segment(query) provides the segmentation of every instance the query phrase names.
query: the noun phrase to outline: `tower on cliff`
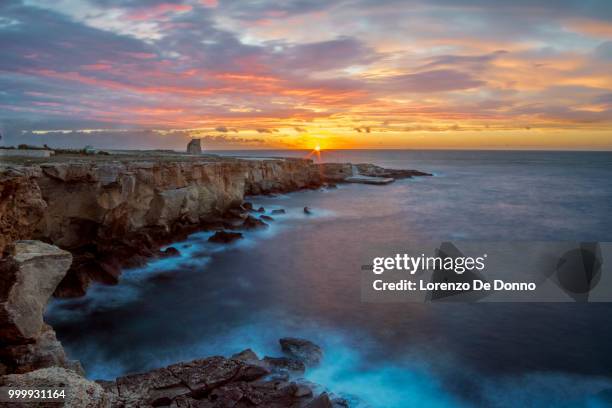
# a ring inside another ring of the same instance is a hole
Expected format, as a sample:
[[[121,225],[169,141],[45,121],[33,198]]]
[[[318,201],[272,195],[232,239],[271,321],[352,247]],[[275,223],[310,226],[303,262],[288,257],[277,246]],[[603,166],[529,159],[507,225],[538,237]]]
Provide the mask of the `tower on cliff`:
[[[202,153],[201,140],[200,138],[194,138],[188,143],[187,148],[187,153],[190,154],[200,154]]]

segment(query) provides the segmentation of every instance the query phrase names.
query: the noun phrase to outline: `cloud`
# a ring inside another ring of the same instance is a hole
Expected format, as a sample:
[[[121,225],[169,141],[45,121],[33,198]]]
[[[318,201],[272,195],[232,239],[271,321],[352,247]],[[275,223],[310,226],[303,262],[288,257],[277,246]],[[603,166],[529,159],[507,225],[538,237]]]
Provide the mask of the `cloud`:
[[[535,2],[520,0],[499,5],[483,0],[411,0],[349,0],[341,2],[290,0],[282,3],[265,0],[256,2],[176,0],[102,0],[45,2],[8,0],[0,3],[0,122],[4,135],[39,129],[205,129],[226,135],[240,131],[257,133],[268,142],[282,138],[277,129],[294,129],[291,138],[309,137],[310,124],[328,135],[342,128],[347,134],[337,136],[367,138],[367,124],[394,120],[394,129],[451,129],[455,123],[462,129],[473,129],[485,120],[493,127],[555,126],[561,129],[612,122],[609,115],[611,43],[605,33],[612,32],[610,2],[597,0],[587,3],[567,0]],[[597,28],[593,31],[576,28],[577,24]],[[140,137],[153,137],[151,133],[139,132]]]
[[[408,92],[419,93],[439,92],[470,89],[485,85],[485,82],[467,73],[455,70],[447,69],[440,69],[438,70],[425,71],[412,74],[403,74],[394,76],[371,82],[375,89],[382,90],[387,93],[404,93]]]

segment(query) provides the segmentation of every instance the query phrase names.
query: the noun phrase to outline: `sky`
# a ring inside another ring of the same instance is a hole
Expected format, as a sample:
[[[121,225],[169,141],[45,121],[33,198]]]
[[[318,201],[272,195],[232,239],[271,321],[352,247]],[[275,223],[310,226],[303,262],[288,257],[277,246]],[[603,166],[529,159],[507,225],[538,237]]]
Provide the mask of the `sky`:
[[[517,0],[502,2],[483,0],[284,0],[22,0],[1,0],[0,9],[0,144],[35,143],[61,147],[94,146],[104,148],[183,148],[191,137],[201,137],[206,149],[310,148],[337,149],[343,148],[578,149],[612,150],[612,0]]]

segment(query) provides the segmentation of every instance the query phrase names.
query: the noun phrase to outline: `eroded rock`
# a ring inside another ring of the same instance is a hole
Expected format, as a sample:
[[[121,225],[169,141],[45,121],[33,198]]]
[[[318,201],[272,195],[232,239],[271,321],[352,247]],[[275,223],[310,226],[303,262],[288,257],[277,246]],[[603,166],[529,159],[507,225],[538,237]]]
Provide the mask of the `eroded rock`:
[[[66,398],[63,404],[58,405],[67,408],[110,408],[113,404],[114,396],[106,391],[98,384],[88,380],[73,371],[58,367],[50,367],[36,370],[28,373],[7,375],[0,377],[0,386],[6,387],[27,388],[38,388],[47,387],[51,388],[64,389]],[[32,402],[27,403],[11,402],[11,407],[20,408],[30,408],[35,406]]]
[[[58,366],[79,370],[80,366],[76,363],[68,360],[61,345],[57,340],[54,331],[43,320],[43,314],[49,299],[59,283],[65,275],[72,261],[71,254],[54,246],[37,241],[18,241],[13,244],[8,256],[0,261],[0,360],[10,373],[21,373],[45,367]]]
[[[320,363],[323,357],[323,352],[319,346],[308,340],[298,338],[286,337],[279,340],[280,345],[283,352],[307,365],[314,365]]]

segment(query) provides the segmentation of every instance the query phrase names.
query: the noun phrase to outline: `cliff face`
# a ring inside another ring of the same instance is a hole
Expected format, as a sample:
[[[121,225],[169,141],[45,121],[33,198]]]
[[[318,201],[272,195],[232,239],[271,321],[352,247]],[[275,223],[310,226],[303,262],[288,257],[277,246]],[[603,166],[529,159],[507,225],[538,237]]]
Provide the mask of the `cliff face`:
[[[256,159],[244,160],[211,156],[168,155],[152,152],[139,154],[108,156],[104,158],[76,156],[56,157],[35,163],[0,164],[0,255],[11,242],[20,239],[38,239],[58,246],[71,252],[75,258],[70,270],[54,294],[63,297],[83,295],[90,282],[116,283],[122,267],[135,265],[156,254],[160,244],[187,232],[218,222],[242,203],[245,195],[280,193],[321,186],[325,182],[342,182],[356,171],[361,175],[401,178],[427,174],[409,170],[390,170],[371,165],[333,164],[313,164],[311,160],[291,159]]]
[[[261,194],[293,191],[298,189],[320,187],[323,178],[314,164],[305,160],[248,160],[191,158],[180,160],[75,160],[0,168],[0,254],[10,242],[19,239],[39,239],[69,250],[75,257],[71,270],[55,293],[60,296],[81,296],[91,280],[115,283],[121,267],[152,255],[157,245],[179,233],[221,219],[227,211],[241,204],[245,194]]]
[[[166,163],[162,162],[112,163],[49,164],[40,166],[40,174],[33,178],[47,207],[35,233],[36,238],[47,239],[60,247],[71,248],[82,246],[101,237],[116,238],[147,227],[153,227],[169,231],[176,222],[195,224],[213,219],[221,215],[230,208],[240,205],[246,193],[267,193],[292,190],[320,185],[322,181],[309,162],[293,160],[254,161],[211,162],[195,161]]]

